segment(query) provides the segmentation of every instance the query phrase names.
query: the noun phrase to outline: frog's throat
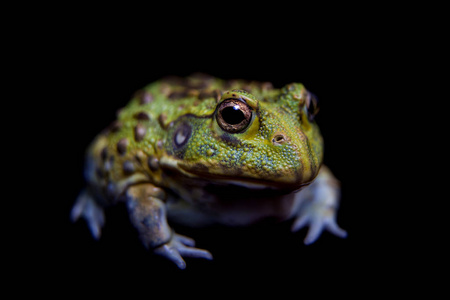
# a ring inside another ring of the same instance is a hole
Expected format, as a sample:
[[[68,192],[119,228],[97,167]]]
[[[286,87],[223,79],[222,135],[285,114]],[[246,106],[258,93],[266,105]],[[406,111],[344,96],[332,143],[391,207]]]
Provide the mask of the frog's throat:
[[[222,184],[229,184],[241,186],[253,189],[272,189],[290,191],[297,191],[310,184],[313,180],[306,182],[285,182],[273,180],[268,180],[234,175],[232,176],[224,174],[211,173],[208,168],[203,169],[199,168],[190,168],[188,165],[184,164],[176,159],[169,157],[162,157],[159,163],[161,168],[179,173],[181,175],[191,179],[196,179],[204,181],[205,179],[214,182]]]

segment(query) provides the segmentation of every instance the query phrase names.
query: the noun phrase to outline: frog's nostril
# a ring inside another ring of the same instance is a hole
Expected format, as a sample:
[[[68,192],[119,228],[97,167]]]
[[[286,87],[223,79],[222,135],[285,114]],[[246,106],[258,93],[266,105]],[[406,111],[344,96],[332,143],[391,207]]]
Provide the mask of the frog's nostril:
[[[287,141],[287,137],[286,139],[285,135],[281,134],[275,134],[272,139],[272,143],[275,145],[280,145],[286,142]]]

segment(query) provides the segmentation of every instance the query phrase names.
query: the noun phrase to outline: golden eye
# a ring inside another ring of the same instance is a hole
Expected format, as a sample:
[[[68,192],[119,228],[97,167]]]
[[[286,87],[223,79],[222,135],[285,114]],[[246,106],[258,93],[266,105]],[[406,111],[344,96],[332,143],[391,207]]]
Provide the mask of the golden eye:
[[[251,120],[252,116],[252,110],[247,104],[242,101],[234,99],[229,99],[222,102],[219,106],[216,114],[216,118],[219,125],[223,130],[232,133],[236,133],[241,132],[247,128]]]

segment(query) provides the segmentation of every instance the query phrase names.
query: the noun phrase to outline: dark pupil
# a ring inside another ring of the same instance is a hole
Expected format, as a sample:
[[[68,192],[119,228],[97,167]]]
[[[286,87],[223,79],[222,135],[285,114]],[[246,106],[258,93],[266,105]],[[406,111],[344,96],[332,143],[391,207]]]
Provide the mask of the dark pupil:
[[[221,112],[223,120],[229,124],[232,125],[238,124],[242,122],[245,118],[245,116],[243,112],[238,108],[233,107],[229,106],[229,107],[224,108]]]

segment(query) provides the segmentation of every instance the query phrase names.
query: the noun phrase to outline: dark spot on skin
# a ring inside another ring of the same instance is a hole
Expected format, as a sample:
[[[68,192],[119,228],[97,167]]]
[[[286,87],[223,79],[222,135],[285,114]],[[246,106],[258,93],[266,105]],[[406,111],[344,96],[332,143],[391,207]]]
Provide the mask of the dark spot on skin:
[[[184,98],[188,95],[188,90],[184,90],[182,91],[177,91],[171,92],[168,96],[168,98],[172,100]]]
[[[125,175],[129,175],[133,173],[134,173],[135,169],[134,165],[130,160],[129,162],[128,160],[123,163],[123,171]]]
[[[128,144],[128,139],[126,138],[122,138],[117,144],[117,150],[120,155],[124,155],[126,152]]]
[[[193,165],[191,169],[195,173],[203,173],[207,174],[209,170],[207,166],[206,166],[202,164],[198,163],[194,165]]]
[[[228,175],[226,176],[233,177],[239,176],[244,172],[240,169],[235,167],[236,166],[236,162],[234,162],[232,166],[220,165],[219,166],[222,170],[223,174]]]
[[[136,161],[139,165],[142,165],[141,158],[140,159],[139,155],[135,155],[134,157]]]
[[[159,166],[159,162],[158,158],[157,158],[152,155],[148,157],[147,163],[150,169],[150,170],[154,171],[158,170]]]
[[[164,124],[167,118],[167,115],[165,113],[161,113],[158,118],[158,121],[161,127],[164,128],[166,127],[165,124]]]
[[[113,133],[117,132],[121,129],[122,125],[121,122],[116,120],[117,121],[113,121],[104,131],[105,134],[109,133]]]
[[[152,102],[153,100],[154,99],[152,94],[148,92],[142,90],[137,92],[136,96],[139,100],[139,103],[142,105],[147,104]]]
[[[140,113],[136,113],[133,117],[138,120],[150,120],[150,116],[145,112],[138,112]]]
[[[238,139],[235,137],[229,134],[225,134],[227,133],[223,134],[220,137],[222,140],[228,143],[230,143],[234,145],[236,145],[240,143],[239,139]]]
[[[120,130],[122,126],[121,122],[120,121],[117,121],[113,122],[111,129],[111,132],[115,133],[116,132]]]
[[[144,125],[141,124],[137,124],[135,127],[134,132],[135,140],[138,142],[142,141],[146,134],[146,130],[147,131]]]

